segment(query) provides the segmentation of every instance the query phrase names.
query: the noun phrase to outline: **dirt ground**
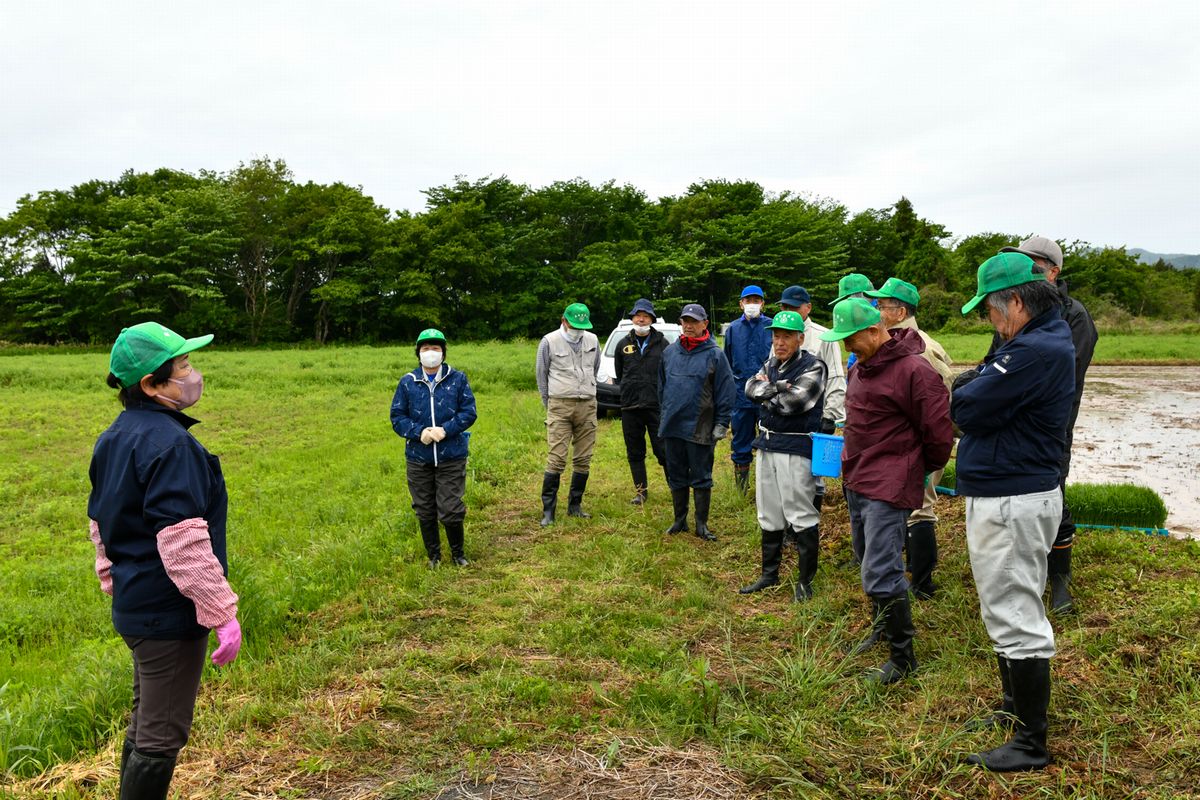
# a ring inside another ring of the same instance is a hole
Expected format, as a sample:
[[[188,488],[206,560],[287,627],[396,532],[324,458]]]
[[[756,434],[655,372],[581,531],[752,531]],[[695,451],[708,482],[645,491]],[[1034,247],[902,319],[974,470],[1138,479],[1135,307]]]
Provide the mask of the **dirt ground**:
[[[1167,528],[1175,535],[1200,538],[1200,475],[1195,454],[1200,452],[1200,376],[1194,367],[1134,366],[1096,366],[1089,369],[1078,421],[1075,430],[1070,480],[1093,482],[1128,482],[1152,487],[1163,497],[1168,509]]]

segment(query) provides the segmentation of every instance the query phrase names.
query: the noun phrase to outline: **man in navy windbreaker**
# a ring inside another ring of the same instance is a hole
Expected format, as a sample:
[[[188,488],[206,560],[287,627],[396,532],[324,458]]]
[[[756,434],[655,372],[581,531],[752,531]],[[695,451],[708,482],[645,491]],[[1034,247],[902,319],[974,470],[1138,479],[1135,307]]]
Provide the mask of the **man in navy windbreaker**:
[[[702,306],[693,303],[683,306],[680,322],[683,335],[663,351],[658,385],[660,412],[659,434],[664,446],[668,484],[671,489],[675,518],[667,533],[686,532],[690,487],[695,498],[696,536],[709,542],[716,538],[707,525],[711,498],[712,472],[716,442],[726,436],[734,404],[735,388],[729,364],[708,330],[708,314]]]
[[[730,366],[736,386],[741,387],[758,372],[771,353],[772,335],[769,326],[773,318],[762,313],[764,298],[763,290],[755,285],[749,285],[742,290],[739,304],[743,312],[742,316],[730,323],[724,336],[724,354]],[[744,495],[748,490],[753,441],[756,435],[757,407],[739,389],[736,393],[735,403],[731,416],[731,459],[734,466],[736,485]]]
[[[994,771],[1039,770],[1049,762],[1046,740],[1050,679],[1049,659],[1055,654],[1054,635],[1041,600],[1047,579],[1047,556],[1054,543],[1063,511],[1059,477],[1074,389],[1075,354],[1069,326],[1062,318],[1059,294],[1026,254],[1004,251],[979,266],[977,294],[961,311],[965,315],[986,299],[988,317],[1003,342],[980,368],[959,375],[952,394],[951,415],[963,433],[958,449],[957,489],[967,500],[967,543],[983,619],[996,653],[1002,689],[1001,707],[976,727],[1000,727],[1015,715],[1016,725],[1012,739],[1001,747],[970,756],[968,760]]]
[[[407,482],[430,566],[437,567],[441,556],[438,520],[443,523],[454,563],[460,567],[468,564],[464,554],[465,491],[469,428],[477,418],[475,399],[465,374],[445,364],[446,340],[442,331],[430,328],[420,332],[415,349],[421,365],[400,379],[391,406],[390,417],[393,430],[406,441]]]

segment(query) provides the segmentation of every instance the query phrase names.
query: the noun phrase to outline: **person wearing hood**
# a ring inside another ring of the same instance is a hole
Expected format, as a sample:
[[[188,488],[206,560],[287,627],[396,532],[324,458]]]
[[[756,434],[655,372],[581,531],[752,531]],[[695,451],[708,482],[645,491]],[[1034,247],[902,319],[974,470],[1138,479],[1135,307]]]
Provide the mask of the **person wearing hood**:
[[[933,579],[938,553],[936,534],[937,515],[934,510],[937,494],[936,488],[942,477],[942,469],[931,473],[925,487],[923,505],[909,516],[905,552],[914,596],[920,599],[930,599],[937,589]],[[883,323],[891,330],[906,329],[914,330],[926,345],[922,355],[937,372],[947,390],[951,388],[954,374],[950,357],[939,343],[917,325],[916,314],[921,297],[915,285],[895,277],[889,277],[879,290],[867,291],[866,296],[876,299]]]
[[[658,384],[660,415],[659,433],[667,458],[667,477],[672,496],[675,520],[665,533],[672,534],[688,531],[689,489],[695,500],[696,537],[715,542],[716,536],[708,527],[715,445],[727,434],[734,403],[735,387],[729,364],[708,329],[708,314],[700,304],[690,303],[682,308],[680,321],[682,336],[663,351]]]
[[[957,461],[957,491],[966,498],[966,532],[968,552],[979,599],[980,612],[995,652],[1002,692],[1000,704],[988,718],[969,724],[973,728],[1007,728],[1015,717],[1012,738],[998,748],[969,756],[967,760],[993,771],[1041,770],[1050,760],[1046,744],[1051,660],[1056,651],[1054,633],[1041,598],[1047,583],[1047,555],[1052,551],[1062,517],[1061,463],[1072,406],[1076,357],[1069,325],[1062,317],[1060,294],[1028,255],[1003,251],[978,267],[976,296],[961,309],[964,317],[984,301],[989,320],[1003,341],[982,367],[957,378],[951,407],[953,419],[962,432]]]
[[[391,404],[390,417],[393,430],[405,440],[406,473],[409,492],[430,567],[436,569],[441,559],[439,520],[445,529],[453,563],[458,566],[467,566],[464,549],[466,470],[468,455],[469,429],[477,419],[476,403],[466,375],[445,362],[447,342],[441,330],[430,328],[418,334],[415,350],[420,365],[400,379]]]
[[[647,298],[638,299],[629,313],[633,326],[617,345],[614,357],[614,376],[620,386],[621,398],[621,422],[626,452],[636,493],[631,502],[635,505],[642,505],[647,498],[648,482],[645,460],[646,456],[646,437],[649,437],[653,454],[665,473],[665,453],[658,434],[659,420],[658,380],[662,354],[667,344],[666,337],[652,325],[658,316],[653,305]]]
[[[568,517],[591,518],[582,508],[598,428],[597,413],[596,378],[600,365],[600,351],[597,337],[592,332],[589,309],[583,303],[571,303],[564,310],[559,327],[542,337],[537,351],[535,373],[541,399],[546,411],[548,455],[542,488],[542,516],[540,524],[544,527],[554,524],[562,472],[567,468],[568,446],[572,452],[572,474],[569,491]]]
[[[758,433],[753,446],[759,451],[755,497],[761,536],[762,567],[759,579],[738,591],[747,595],[778,584],[786,529],[795,532],[798,568],[794,599],[801,602],[813,596],[812,582],[817,572],[819,548],[819,513],[814,503],[817,479],[812,472],[812,433],[821,430],[827,369],[824,362],[803,348],[806,324],[800,313],[782,310],[770,322],[773,338],[772,355],[744,386],[745,395],[758,405]]]
[[[743,314],[728,325],[724,337],[724,354],[730,366],[736,386],[741,387],[756,374],[771,352],[772,340],[769,324],[772,318],[763,314],[764,292],[759,286],[749,285],[742,290],[739,301]],[[742,392],[738,390],[731,418],[731,433],[730,456],[733,464],[736,486],[743,495],[748,492],[753,449],[752,444],[756,434],[757,408]]]
[[[199,421],[182,412],[200,400],[204,386],[202,374],[191,362],[190,354],[212,341],[212,334],[186,339],[157,322],[145,322],[122,330],[111,349],[108,380],[124,409],[95,443],[89,471],[91,487],[87,508],[100,588],[112,597],[112,623],[131,652],[133,663],[133,707],[120,759],[120,798],[166,798],[179,752],[188,740],[210,631],[215,631],[219,645],[210,657],[215,666],[223,666],[235,660],[243,642],[236,595],[229,585],[226,534],[228,496],[219,459],[208,452],[189,431]]]
[[[925,342],[911,329],[888,330],[878,310],[862,297],[841,300],[833,309],[834,328],[822,336],[829,341],[843,340],[859,361],[848,377],[842,468],[842,479],[849,508],[852,546],[859,561],[863,588],[872,605],[872,623],[879,618],[890,650],[889,660],[871,674],[871,679],[887,685],[899,680],[918,667],[913,646],[914,632],[903,553],[908,517],[922,505],[927,476],[946,465],[954,442],[949,410],[949,394],[934,368],[922,357]],[[860,653],[874,641],[854,649]]]
[[[1064,261],[1062,249],[1053,239],[1041,235],[1028,238],[1015,247],[1003,247],[1000,252],[1017,252],[1030,257],[1043,275],[1057,290],[1063,319],[1069,326],[1075,353],[1074,392],[1066,429],[1066,441],[1061,464],[1060,488],[1064,491],[1063,511],[1054,545],[1048,557],[1048,570],[1050,589],[1050,611],[1056,614],[1068,614],[1074,611],[1074,601],[1071,593],[1073,540],[1076,529],[1071,512],[1065,497],[1065,483],[1069,474],[1074,429],[1080,408],[1086,373],[1092,359],[1098,339],[1098,331],[1086,307],[1077,299],[1069,295],[1067,282],[1060,277]],[[1004,342],[997,333],[985,358],[985,363]]]

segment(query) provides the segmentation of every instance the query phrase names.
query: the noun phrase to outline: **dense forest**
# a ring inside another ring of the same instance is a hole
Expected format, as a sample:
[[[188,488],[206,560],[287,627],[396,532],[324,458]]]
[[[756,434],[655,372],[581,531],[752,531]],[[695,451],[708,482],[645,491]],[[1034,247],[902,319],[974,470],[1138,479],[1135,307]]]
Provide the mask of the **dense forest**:
[[[352,185],[297,183],[284,161],[259,159],[225,172],[190,173],[163,168],[26,196],[0,224],[0,340],[22,343],[108,343],[124,325],[158,319],[189,335],[212,331],[224,342],[380,342],[409,340],[421,328],[437,325],[459,340],[537,336],[554,326],[565,303],[578,300],[589,304],[598,328],[606,331],[640,295],[652,298],[669,317],[686,301],[702,301],[717,320],[734,318],[739,287],[751,281],[765,287],[772,302],[783,287],[799,282],[810,290],[822,319],[841,275],[861,271],[878,284],[892,274],[921,286],[923,327],[962,326],[957,309],[974,291],[976,266],[999,248],[1041,231],[960,236],[921,216],[904,197],[888,208],[851,213],[835,201],[793,193],[771,194],[752,181],[707,180],[692,184],[684,195],[651,200],[636,187],[574,179],[535,188],[500,178],[459,179],[427,191],[423,213],[391,212]],[[1193,319],[1200,309],[1200,270],[1177,270],[1166,264],[1142,265],[1122,247],[1097,247],[1075,241],[1067,244],[1064,276],[1097,316]]]

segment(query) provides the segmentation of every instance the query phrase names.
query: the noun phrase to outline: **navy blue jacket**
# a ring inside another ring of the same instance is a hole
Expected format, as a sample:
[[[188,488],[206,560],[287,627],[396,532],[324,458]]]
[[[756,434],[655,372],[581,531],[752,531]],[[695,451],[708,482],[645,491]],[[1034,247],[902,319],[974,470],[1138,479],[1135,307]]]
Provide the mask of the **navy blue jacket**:
[[[766,326],[772,321],[772,317],[764,314],[749,320],[744,314],[729,325],[724,338],[724,353],[738,386],[744,386],[746,381],[757,373],[764,362],[771,354],[772,331]],[[755,405],[739,390],[737,394],[737,407],[750,408]]]
[[[801,350],[782,366],[774,356],[768,360],[760,372],[766,376],[767,381],[751,381],[746,384],[745,395],[758,404],[759,432],[752,446],[759,450],[786,453],[812,458],[812,440],[809,434],[820,431],[824,405],[824,390],[827,371],[824,362],[808,351]],[[787,382],[788,388],[781,392],[779,381]]]
[[[197,420],[152,401],[125,409],[100,437],[95,445],[89,471],[92,488],[88,502],[88,516],[97,522],[107,558],[112,562],[113,597],[112,616],[117,633],[127,636],[152,639],[194,639],[208,635],[208,630],[197,623],[194,602],[182,595],[167,574],[157,550],[157,534],[165,528],[188,519],[201,518],[207,521],[213,551],[227,576],[228,570],[226,547],[227,493],[218,457],[212,455],[187,431]]]
[[[406,459],[420,463],[437,465],[441,462],[467,459],[469,434],[466,430],[477,420],[476,403],[465,374],[443,363],[431,384],[427,379],[421,366],[400,378],[391,406],[390,417],[394,431],[406,440]],[[429,427],[442,427],[447,435],[442,441],[425,445],[420,442],[421,431]]]
[[[951,401],[951,416],[963,433],[958,448],[956,477],[958,493],[968,496],[1003,497],[1047,491],[1059,485],[1060,468],[1075,391],[1075,353],[1070,330],[1057,307],[1029,322],[1016,336],[1002,344],[982,365],[977,378],[954,389]]]
[[[716,444],[711,432],[715,425],[729,426],[736,395],[735,385],[727,360],[710,335],[708,339],[688,352],[677,339],[663,351],[658,388],[660,411],[659,437],[681,438],[700,444]]]

